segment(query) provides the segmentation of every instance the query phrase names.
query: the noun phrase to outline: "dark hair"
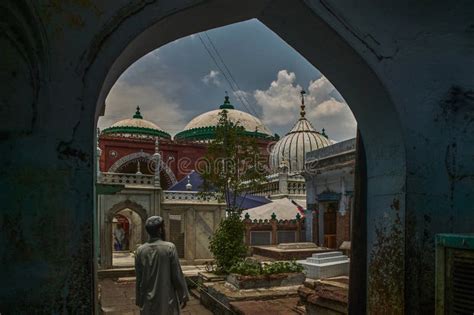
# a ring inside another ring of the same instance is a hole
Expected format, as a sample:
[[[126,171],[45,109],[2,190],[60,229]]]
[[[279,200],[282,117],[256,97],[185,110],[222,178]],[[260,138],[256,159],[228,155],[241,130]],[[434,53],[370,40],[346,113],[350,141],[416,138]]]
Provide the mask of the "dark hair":
[[[145,228],[147,232],[151,238],[155,238],[157,237],[163,240],[165,240],[165,234],[166,236],[164,222],[161,222],[161,224],[147,225],[145,225]]]

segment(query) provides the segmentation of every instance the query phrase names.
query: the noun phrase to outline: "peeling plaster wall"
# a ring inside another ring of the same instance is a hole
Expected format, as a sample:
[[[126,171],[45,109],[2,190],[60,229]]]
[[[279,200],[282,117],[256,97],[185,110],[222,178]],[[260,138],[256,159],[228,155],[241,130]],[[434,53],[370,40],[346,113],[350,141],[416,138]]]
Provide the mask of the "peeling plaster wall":
[[[311,0],[200,1],[196,0],[109,0],[103,1],[79,0],[52,1],[6,0],[0,4],[1,23],[0,96],[0,164],[0,200],[3,208],[0,217],[0,275],[2,282],[0,293],[0,312],[20,314],[43,313],[90,313],[94,307],[94,268],[93,251],[95,122],[103,109],[105,97],[118,76],[134,61],[149,51],[179,37],[210,28],[257,17],[321,70],[343,95],[357,118],[367,154],[368,188],[368,311],[394,313],[431,311],[433,306],[434,234],[440,232],[474,232],[474,78],[471,73],[474,68],[474,3],[466,0],[451,4],[442,0],[407,2],[356,0],[343,1]]]

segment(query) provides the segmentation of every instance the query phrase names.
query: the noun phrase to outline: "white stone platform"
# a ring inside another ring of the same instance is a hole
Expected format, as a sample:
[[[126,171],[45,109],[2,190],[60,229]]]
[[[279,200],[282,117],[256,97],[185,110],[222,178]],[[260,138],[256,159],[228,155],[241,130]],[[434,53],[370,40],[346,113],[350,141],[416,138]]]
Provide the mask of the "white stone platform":
[[[343,276],[349,275],[349,258],[340,251],[332,251],[334,252],[319,253],[315,253],[310,257],[305,260],[296,261],[304,266],[306,277],[313,279],[323,279],[332,277]]]

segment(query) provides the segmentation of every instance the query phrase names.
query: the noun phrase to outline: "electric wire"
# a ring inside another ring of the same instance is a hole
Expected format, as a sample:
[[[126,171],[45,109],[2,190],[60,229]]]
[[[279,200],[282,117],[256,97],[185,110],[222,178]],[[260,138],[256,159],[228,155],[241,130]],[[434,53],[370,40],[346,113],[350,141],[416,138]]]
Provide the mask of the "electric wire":
[[[218,69],[222,74],[227,83],[234,93],[235,96],[239,99],[242,104],[247,110],[247,111],[251,113],[261,120],[258,114],[253,108],[253,107],[248,100],[244,95],[237,91],[243,91],[240,87],[229,69],[223,59],[217,48],[208,34],[204,32],[207,38],[215,53],[221,62],[223,64],[224,68],[220,65],[213,53],[212,53],[210,48],[206,44],[202,37],[200,33],[197,34],[199,38],[202,45]]]
[[[233,84],[234,84],[237,89],[237,91],[243,91],[240,87],[239,85],[232,74],[232,73],[226,64],[218,50],[210,37],[207,32],[204,32],[214,51],[226,70]],[[235,92],[236,95],[241,101],[248,110],[252,112],[256,117],[260,118],[256,111],[255,111],[245,95],[237,92]]]

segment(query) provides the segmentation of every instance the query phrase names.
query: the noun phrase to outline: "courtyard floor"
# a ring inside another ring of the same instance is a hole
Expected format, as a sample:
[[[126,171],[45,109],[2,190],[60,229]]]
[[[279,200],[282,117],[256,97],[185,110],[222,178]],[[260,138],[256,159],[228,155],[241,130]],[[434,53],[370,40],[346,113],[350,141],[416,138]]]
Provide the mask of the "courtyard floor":
[[[126,315],[131,315],[140,314],[138,307],[135,304],[135,280],[134,276],[129,278],[119,278],[118,280],[104,279],[99,281],[100,289],[100,295],[99,302],[103,313],[109,315],[117,315],[121,314]],[[188,315],[212,315],[212,313],[199,303],[201,302],[191,295],[186,307],[183,309],[181,314]]]
[[[113,252],[113,266],[116,268],[130,267],[134,266],[134,258],[132,254],[133,253],[122,251],[124,252]]]

